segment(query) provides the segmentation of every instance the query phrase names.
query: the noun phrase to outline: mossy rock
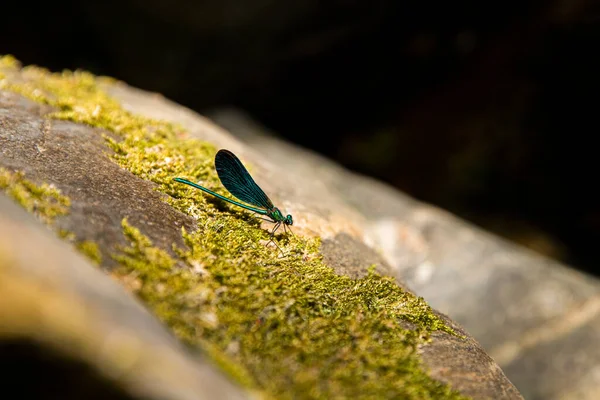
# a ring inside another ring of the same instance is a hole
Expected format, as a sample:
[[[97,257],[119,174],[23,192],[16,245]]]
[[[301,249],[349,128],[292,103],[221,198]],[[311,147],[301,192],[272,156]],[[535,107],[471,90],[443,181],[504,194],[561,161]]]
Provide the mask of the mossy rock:
[[[96,266],[137,297],[193,354],[209,361],[245,393],[267,398],[404,398],[409,399],[522,398],[497,365],[466,332],[405,287],[376,250],[365,244],[365,219],[333,191],[313,177],[295,175],[270,163],[268,154],[255,154],[205,119],[177,105],[119,83],[78,71],[55,74],[33,67],[22,69],[13,58],[0,58],[0,167],[4,191],[29,211],[32,196],[39,197],[36,216],[91,261],[85,268]],[[213,161],[217,147],[227,147],[240,156],[260,184],[280,208],[295,215],[294,235],[277,234],[276,240],[283,251],[268,245],[270,225],[243,211],[172,181],[175,176],[187,177],[225,195],[214,170]],[[224,384],[223,394],[211,398],[226,398],[233,389]],[[12,237],[22,247],[26,236]],[[88,353],[87,362],[97,365]],[[10,256],[12,249],[1,249]]]

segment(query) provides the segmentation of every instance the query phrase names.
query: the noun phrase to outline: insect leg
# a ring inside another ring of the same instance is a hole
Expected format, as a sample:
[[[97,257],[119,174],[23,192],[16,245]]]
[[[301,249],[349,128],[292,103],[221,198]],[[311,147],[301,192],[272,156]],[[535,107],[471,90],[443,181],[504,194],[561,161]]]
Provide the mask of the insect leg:
[[[274,240],[274,236],[275,232],[279,227],[281,224],[281,222],[277,222],[274,227],[273,231],[271,233],[269,242],[267,242],[266,247],[270,243],[273,242],[283,255],[284,254],[280,247],[277,244]]]
[[[290,233],[292,233],[293,236],[295,236],[295,235],[292,230],[290,226],[287,226],[287,230],[288,229]]]
[[[279,247],[275,241],[272,241],[281,253],[283,255],[285,254],[281,248]]]
[[[276,231],[280,226],[282,224],[281,222],[277,222],[274,227],[271,233],[271,237],[273,240]]]

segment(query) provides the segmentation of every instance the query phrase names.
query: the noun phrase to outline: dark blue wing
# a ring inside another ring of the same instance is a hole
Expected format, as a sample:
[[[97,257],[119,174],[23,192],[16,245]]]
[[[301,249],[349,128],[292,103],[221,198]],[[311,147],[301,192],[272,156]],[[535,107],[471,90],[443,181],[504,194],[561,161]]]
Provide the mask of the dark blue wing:
[[[238,158],[232,152],[223,149],[218,151],[215,157],[215,168],[222,183],[229,192],[241,201],[260,207],[267,209],[273,208],[273,203],[258,185],[254,181],[249,173]]]

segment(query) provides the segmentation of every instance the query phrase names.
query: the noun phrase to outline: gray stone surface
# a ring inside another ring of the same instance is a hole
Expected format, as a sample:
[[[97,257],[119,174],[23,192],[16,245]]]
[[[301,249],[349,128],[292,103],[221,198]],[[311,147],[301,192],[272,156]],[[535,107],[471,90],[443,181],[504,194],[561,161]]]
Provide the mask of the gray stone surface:
[[[491,234],[433,206],[417,201],[385,184],[344,170],[325,159],[304,149],[300,149],[280,140],[238,109],[222,109],[209,116],[249,145],[269,155],[273,162],[290,172],[317,177],[368,220],[366,243],[373,245],[401,279],[418,294],[426,298],[430,304],[462,325],[476,338],[505,371],[507,375],[527,399],[569,399],[592,400],[600,398],[600,280]]]
[[[117,98],[128,110],[157,118],[167,118],[183,125],[193,135],[243,155],[256,165],[264,167],[265,171],[258,171],[259,182],[263,182],[282,198],[286,209],[292,211],[295,217],[295,229],[306,234],[319,234],[324,240],[323,248],[325,259],[339,272],[354,276],[361,276],[365,271],[357,271],[355,266],[375,263],[380,271],[389,271],[392,265],[385,259],[386,253],[377,249],[372,238],[370,216],[346,198],[346,194],[340,191],[336,180],[342,178],[351,185],[356,177],[329,160],[287,143],[264,136],[260,129],[254,130],[249,119],[241,119],[239,125],[231,125],[235,118],[223,119],[213,116],[216,124],[204,117],[199,117],[190,111],[159,96],[148,97],[145,92],[125,86],[106,86],[107,91]],[[435,377],[448,382],[475,398],[521,398],[519,394],[509,382],[495,362],[482,352],[479,344],[474,341],[467,348],[453,347],[454,340],[437,335],[437,342],[432,346],[438,350],[424,353],[425,360]],[[257,141],[243,140],[250,148],[233,138],[227,130],[243,137],[253,136]],[[452,366],[440,367],[438,356],[443,357],[444,362],[456,362]],[[457,357],[456,352],[471,353],[472,359]],[[406,281],[401,274],[397,274],[399,284],[403,286]],[[403,196],[399,192],[392,190],[393,195]],[[448,347],[454,356],[447,355]],[[295,199],[287,204],[285,199]],[[377,195],[373,193],[372,198],[377,199]]]
[[[193,224],[193,220],[174,210],[161,200],[161,194],[152,190],[154,184],[138,178],[121,168],[107,157],[108,149],[98,129],[65,121],[47,119],[42,116],[49,109],[31,102],[24,103],[20,95],[0,91],[0,119],[2,126],[0,137],[0,166],[13,170],[24,171],[28,177],[36,182],[51,182],[72,200],[71,213],[67,218],[57,221],[58,227],[74,233],[79,240],[92,240],[98,243],[101,249],[110,249],[114,243],[125,244],[120,224],[123,217],[127,217],[163,248],[171,248],[171,238],[180,237],[175,241],[181,244],[180,233],[182,224],[189,229]],[[147,212],[150,207],[154,211],[151,219]],[[105,257],[107,262],[112,265],[110,257]]]
[[[63,121],[50,121],[43,117],[49,108],[25,100],[14,94],[0,91],[0,167],[24,171],[26,177],[36,183],[52,183],[72,200],[70,214],[56,221],[57,226],[76,233],[78,240],[90,239],[97,242],[104,256],[103,268],[110,270],[110,254],[116,244],[124,244],[121,232],[121,218],[126,217],[158,246],[169,251],[172,243],[181,240],[181,225],[193,228],[194,220],[170,208],[153,189],[153,185],[116,166],[107,156],[109,149],[103,144],[98,129]],[[313,174],[299,168],[294,174],[280,164],[276,156],[264,157],[264,151],[254,151],[209,121],[157,96],[122,85],[109,89],[129,110],[148,116],[179,122],[187,128],[190,134],[234,151],[257,167],[253,173],[282,208],[295,214],[295,234],[320,235],[326,244],[322,249],[336,271],[358,277],[374,261],[382,271],[391,271],[389,260],[369,246],[371,221],[344,198],[329,178],[343,170],[329,162],[314,163],[308,154],[305,162],[313,162]],[[73,291],[69,305],[86,304],[99,296],[94,294],[106,287],[125,295],[107,281],[95,288],[101,274],[56,238],[45,245],[44,239],[29,232],[17,230],[18,223],[12,223],[0,236],[5,252],[21,260],[16,265],[16,273],[33,270],[32,278],[36,284],[40,282],[55,283],[56,296]],[[493,398],[514,399],[522,398],[501,370],[473,338],[461,341],[445,333],[438,333],[432,342],[421,349],[426,366],[431,369],[432,376],[477,399]],[[130,378],[152,393],[153,383],[164,388],[170,396],[199,394],[206,383],[206,398],[236,398],[242,395],[215,371],[198,360],[196,366],[171,342],[164,351],[172,365],[147,356],[154,364],[146,366],[155,373],[167,371],[166,381],[161,381],[150,373],[142,379],[135,371],[127,370]],[[149,345],[156,351],[164,349],[150,340],[160,333],[159,324],[150,318],[129,315],[126,307],[114,317],[120,317],[127,322],[123,327],[141,355]],[[94,340],[88,344],[93,350],[106,340],[115,340],[109,328],[118,329],[121,319],[114,319],[109,327],[95,330]],[[97,308],[111,310],[114,300],[98,300]],[[97,353],[78,355],[91,363],[97,362]],[[79,261],[66,270],[59,269],[72,258]],[[14,206],[5,205],[2,212],[12,216]],[[50,272],[63,279],[57,282],[45,276]],[[44,227],[32,224],[30,230],[44,231]],[[26,243],[41,251],[25,251]],[[135,336],[135,331],[146,332],[140,339]],[[40,333],[52,336],[54,332],[50,329]],[[86,315],[92,321],[95,309]],[[140,317],[149,327],[139,325]],[[54,346],[65,339],[59,336]],[[100,365],[101,369],[110,370],[110,366]],[[50,327],[60,330],[61,324]],[[61,245],[50,251],[53,244]],[[459,330],[458,324],[448,321]]]
[[[59,353],[94,369],[106,379],[106,384],[121,388],[133,398],[146,399],[195,400],[200,399],[244,399],[249,397],[202,359],[189,353],[175,339],[145,308],[120,286],[74,250],[72,246],[61,240],[31,215],[0,193],[0,311],[0,349],[7,350],[6,342],[28,341],[40,347],[43,354]],[[90,387],[90,392],[81,391],[82,398],[93,398],[98,387]],[[70,393],[72,388],[55,388],[58,393],[47,393],[42,396]],[[14,382],[3,382],[3,390]],[[29,360],[21,359],[18,364],[27,364]],[[50,368],[61,368],[58,363]]]

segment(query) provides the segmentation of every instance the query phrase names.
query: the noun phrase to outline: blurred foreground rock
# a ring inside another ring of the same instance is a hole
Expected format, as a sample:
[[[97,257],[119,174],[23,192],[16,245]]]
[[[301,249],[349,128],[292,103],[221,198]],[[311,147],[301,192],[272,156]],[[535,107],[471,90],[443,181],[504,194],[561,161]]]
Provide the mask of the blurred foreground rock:
[[[0,322],[0,363],[2,388],[7,393],[19,393],[19,398],[104,399],[165,399],[182,400],[205,399],[241,399],[247,397],[211,366],[187,352],[141,304],[82,256],[74,252],[71,246],[62,241],[12,201],[1,194],[0,199]]]
[[[86,365],[77,369],[94,383],[95,391],[110,393],[123,398],[191,399],[248,398],[250,394],[243,392],[202,359],[184,350],[144,308],[100,271],[2,195],[0,202],[0,311],[2,350],[12,349],[12,358],[24,357],[26,362],[42,365],[32,353],[54,354],[49,368],[58,371],[64,357],[72,365]],[[98,129],[85,125],[44,118],[50,109],[11,92],[0,91],[0,167],[21,171],[33,182],[53,184],[71,199],[70,214],[56,220],[56,227],[73,233],[76,238],[95,241],[103,255],[110,255],[116,245],[125,245],[121,223],[124,216],[135,222],[158,247],[168,250],[172,244],[181,242],[181,227],[193,228],[195,221],[166,204],[150,183],[122,169],[105,155],[109,152]],[[341,274],[362,276],[370,264],[376,264],[380,271],[390,271],[389,265],[398,265],[387,249],[381,255],[370,246],[380,243],[376,230],[372,230],[372,218],[379,215],[377,209],[361,209],[347,200],[358,199],[353,193],[339,191],[343,185],[368,186],[325,160],[313,163],[315,157],[290,151],[283,146],[255,151],[205,119],[160,97],[122,85],[105,87],[127,109],[139,114],[180,123],[193,135],[229,149],[258,167],[253,173],[269,193],[275,193],[283,208],[294,213],[296,233],[323,237],[323,252],[328,264]],[[431,342],[420,349],[423,360],[432,377],[475,399],[521,399],[520,395],[498,366],[465,331],[448,319],[448,325],[467,336],[466,340],[441,332],[433,332]],[[412,248],[405,250],[402,245],[427,246],[413,238],[395,240],[388,236],[399,255],[413,256]],[[368,196],[373,201],[385,201],[386,193],[373,190]],[[407,268],[396,268],[400,282],[412,277]],[[102,268],[110,271],[111,257],[103,257]],[[422,260],[408,260],[406,266],[421,266]],[[72,389],[65,384],[62,398],[67,398]],[[84,387],[78,395],[88,398]]]
[[[600,398],[600,284],[599,279],[577,271],[482,230],[439,209],[415,200],[380,182],[351,173],[315,154],[282,141],[239,110],[223,109],[210,114],[213,120],[228,129],[253,148],[267,155],[293,179],[292,175],[315,176],[368,220],[367,241],[377,248],[398,276],[417,294],[425,297],[431,305],[461,324],[476,338],[503,369],[526,399],[594,400]]]

